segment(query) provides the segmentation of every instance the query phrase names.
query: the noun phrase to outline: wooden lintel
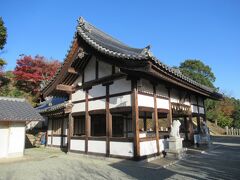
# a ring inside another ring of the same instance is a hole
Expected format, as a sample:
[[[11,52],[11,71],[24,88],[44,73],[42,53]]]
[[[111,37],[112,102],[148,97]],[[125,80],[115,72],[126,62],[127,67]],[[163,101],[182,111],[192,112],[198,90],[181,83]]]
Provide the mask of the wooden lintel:
[[[74,87],[67,85],[61,84],[59,84],[56,86],[56,90],[68,92],[73,92],[74,91]]]
[[[68,69],[68,73],[74,74],[78,74],[78,72],[74,69],[76,68],[70,67]]]

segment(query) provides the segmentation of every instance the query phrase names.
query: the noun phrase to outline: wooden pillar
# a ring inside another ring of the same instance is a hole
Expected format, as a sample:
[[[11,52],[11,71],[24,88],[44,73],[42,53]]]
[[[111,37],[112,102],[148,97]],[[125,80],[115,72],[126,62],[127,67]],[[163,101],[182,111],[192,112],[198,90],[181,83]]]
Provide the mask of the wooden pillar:
[[[157,152],[158,156],[160,154],[159,145],[159,134],[158,119],[158,115],[157,104],[156,89],[156,85],[153,85],[154,101],[154,116],[155,126],[156,140]]]
[[[194,129],[193,128],[192,115],[191,114],[187,117],[189,117],[188,124],[189,136],[189,140],[193,141]]]
[[[189,140],[188,135],[189,128],[187,127],[189,127],[189,123],[188,122],[187,117],[184,117],[184,123],[185,135],[187,142]]]
[[[68,126],[68,133],[67,137],[68,136],[67,141],[68,153],[70,150],[71,137],[73,136],[73,118],[71,113],[69,113]]]
[[[197,107],[198,112],[197,115],[197,126],[198,132],[199,134],[201,129],[200,124],[200,116],[199,111],[200,113],[199,109],[199,105],[198,98],[196,95]]]
[[[143,122],[144,127],[144,131],[147,131],[147,121],[146,123],[147,119],[147,115],[145,111],[144,113]]]
[[[137,80],[133,79],[131,83],[132,85],[132,94],[131,98],[132,104],[132,123],[134,138],[134,157],[137,161],[140,157],[140,149],[139,132],[139,118],[138,101],[138,93],[137,84]]]
[[[53,145],[53,121],[55,120],[51,119],[52,123],[51,130],[51,148]]]
[[[85,92],[85,153],[88,153],[88,138],[90,135],[90,118],[88,110],[89,105],[88,96],[88,90],[89,92],[88,88]]]
[[[62,120],[61,118],[61,142],[60,147],[63,147],[64,136],[63,135],[64,129],[63,131],[64,125],[64,115]]]
[[[110,154],[110,139],[112,136],[112,118],[109,107],[109,84],[107,84],[106,87],[106,156],[109,156]]]
[[[171,97],[171,88],[168,88],[168,92],[169,104],[169,112],[167,116],[168,122],[168,127],[170,130],[172,123],[173,120],[172,119],[173,114],[172,116],[172,112]]]

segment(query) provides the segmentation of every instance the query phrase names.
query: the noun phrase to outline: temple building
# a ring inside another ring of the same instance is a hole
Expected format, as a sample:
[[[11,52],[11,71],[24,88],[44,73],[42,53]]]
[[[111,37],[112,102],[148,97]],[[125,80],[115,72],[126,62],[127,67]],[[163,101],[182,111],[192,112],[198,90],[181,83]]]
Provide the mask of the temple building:
[[[205,121],[205,113],[204,102],[207,98],[214,99],[220,99],[221,95],[210,88],[200,84],[185,76],[178,70],[169,67],[161,62],[155,57],[152,54],[149,46],[141,49],[130,47],[101,31],[86,21],[81,17],[78,22],[77,30],[73,40],[71,46],[61,67],[54,77],[42,89],[42,95],[49,102],[45,108],[40,108],[39,112],[48,119],[47,145],[49,146],[65,148],[69,152],[83,153],[90,154],[133,159],[139,159],[159,155],[166,147],[165,139],[169,136],[169,130],[174,119],[180,120],[181,124],[180,132],[185,141],[191,141],[193,137],[194,125],[199,130],[202,121]],[[53,104],[48,99],[60,98],[64,99],[61,103]]]

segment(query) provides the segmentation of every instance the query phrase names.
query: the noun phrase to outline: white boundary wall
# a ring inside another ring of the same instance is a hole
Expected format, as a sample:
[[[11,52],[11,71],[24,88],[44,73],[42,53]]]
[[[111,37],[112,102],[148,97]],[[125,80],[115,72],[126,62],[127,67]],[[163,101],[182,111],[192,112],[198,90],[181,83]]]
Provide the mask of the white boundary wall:
[[[148,141],[140,142],[140,156],[150,155],[153,154],[157,153],[157,149],[156,140],[151,140],[153,141]]]
[[[106,153],[106,141],[94,140],[88,140],[88,152],[99,153],[107,154]]]

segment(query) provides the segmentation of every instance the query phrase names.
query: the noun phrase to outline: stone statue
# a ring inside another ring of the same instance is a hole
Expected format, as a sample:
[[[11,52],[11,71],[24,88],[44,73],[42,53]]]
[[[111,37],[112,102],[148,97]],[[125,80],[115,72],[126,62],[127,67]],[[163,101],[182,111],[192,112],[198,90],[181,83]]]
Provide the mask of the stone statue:
[[[180,134],[179,133],[180,126],[181,124],[179,120],[174,120],[171,126],[170,137],[176,138],[180,138]]]

